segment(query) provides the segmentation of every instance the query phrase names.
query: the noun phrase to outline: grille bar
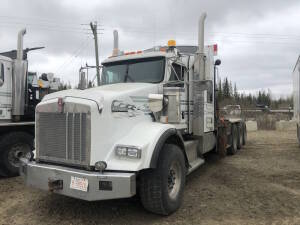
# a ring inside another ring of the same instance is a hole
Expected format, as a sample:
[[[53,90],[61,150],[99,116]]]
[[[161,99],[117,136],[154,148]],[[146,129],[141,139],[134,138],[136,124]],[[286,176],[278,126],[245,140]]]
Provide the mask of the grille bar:
[[[37,117],[37,149],[38,153],[37,156],[38,160],[56,162],[65,164],[80,165],[88,165],[89,153],[87,139],[88,120],[87,113],[74,113],[68,112],[64,113],[40,112]]]

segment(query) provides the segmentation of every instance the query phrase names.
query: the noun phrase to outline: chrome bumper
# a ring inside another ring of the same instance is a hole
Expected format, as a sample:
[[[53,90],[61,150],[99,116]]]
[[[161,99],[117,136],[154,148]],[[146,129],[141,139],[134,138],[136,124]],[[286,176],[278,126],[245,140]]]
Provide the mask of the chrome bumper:
[[[53,192],[59,194],[89,201],[112,199],[125,198],[130,197],[136,194],[136,177],[135,173],[107,172],[102,172],[104,173],[87,171],[59,166],[50,165],[33,162],[26,162],[20,169],[20,174],[24,179],[27,186],[33,187],[44,190]],[[71,177],[84,178],[88,180],[88,185],[87,192],[70,188]]]

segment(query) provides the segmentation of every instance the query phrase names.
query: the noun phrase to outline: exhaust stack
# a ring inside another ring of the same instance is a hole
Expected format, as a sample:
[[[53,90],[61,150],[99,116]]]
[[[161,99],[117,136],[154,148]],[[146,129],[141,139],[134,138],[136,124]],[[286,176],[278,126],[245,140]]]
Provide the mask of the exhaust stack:
[[[205,111],[203,101],[204,103],[204,90],[206,90],[205,83],[206,77],[205,73],[206,73],[205,69],[204,34],[204,30],[205,20],[207,15],[206,13],[202,13],[199,19],[198,26],[198,50],[196,53],[194,68],[193,85],[191,85],[189,96],[193,99],[194,104],[191,128],[192,133],[197,136],[204,138],[204,113]],[[202,140],[201,142],[202,148],[206,148],[205,147]]]
[[[119,48],[118,44],[119,46],[118,31],[116,30],[113,31],[114,40],[113,51],[112,55],[115,56],[117,56],[119,53]]]
[[[26,33],[26,29],[22,29],[18,34],[17,47],[17,57],[14,61],[13,66],[14,66],[12,80],[12,111],[13,119],[16,121],[20,120],[20,116],[24,115],[25,107],[25,98],[26,94],[25,94],[27,74],[27,66],[28,68],[27,60],[23,60],[23,52],[24,54],[23,47],[23,38]]]
[[[18,34],[17,47],[17,60],[23,60],[23,37],[26,33],[26,29],[21,29],[23,30],[20,30]]]
[[[207,14],[206,13],[202,13],[202,14],[199,19],[198,41],[198,53],[200,54],[204,54],[204,26],[205,20],[207,16]]]
[[[197,53],[199,57],[199,67],[198,69],[199,73],[199,77],[197,77],[201,80],[205,80],[205,64],[204,47],[204,35],[205,29],[204,31],[205,20],[207,15],[204,11],[204,13],[202,13],[199,19],[198,30],[198,51]]]

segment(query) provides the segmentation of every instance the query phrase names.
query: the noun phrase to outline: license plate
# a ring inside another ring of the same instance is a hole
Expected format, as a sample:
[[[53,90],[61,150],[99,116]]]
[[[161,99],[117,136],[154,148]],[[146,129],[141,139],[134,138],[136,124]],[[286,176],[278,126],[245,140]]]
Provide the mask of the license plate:
[[[82,178],[71,176],[70,188],[73,189],[82,191],[87,192],[88,188],[88,179],[84,178]]]

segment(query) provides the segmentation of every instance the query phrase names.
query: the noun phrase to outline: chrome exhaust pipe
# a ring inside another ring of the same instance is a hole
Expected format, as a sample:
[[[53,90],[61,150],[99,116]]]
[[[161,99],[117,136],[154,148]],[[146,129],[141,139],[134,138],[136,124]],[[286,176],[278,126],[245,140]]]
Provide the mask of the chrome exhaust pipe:
[[[117,56],[119,53],[119,46],[118,31],[116,30],[113,31],[114,40],[113,47],[113,51],[112,55],[115,56]]]
[[[199,59],[199,77],[197,77],[201,80],[205,80],[206,76],[205,75],[205,64],[204,47],[204,35],[205,29],[204,31],[205,20],[207,16],[206,12],[202,13],[199,19],[198,30],[198,52],[197,52]]]
[[[200,54],[204,54],[204,32],[205,32],[204,30],[205,20],[207,16],[206,12],[205,12],[203,13],[202,13],[199,19],[198,41],[198,53]]]
[[[27,74],[27,70],[28,66],[27,62],[28,61],[23,59],[23,37],[26,33],[26,29],[21,29],[18,34],[17,47],[17,57],[14,61],[13,64],[14,70],[13,68],[12,81],[12,113],[13,119],[14,121],[18,121],[20,120],[20,116],[24,115],[25,109],[26,84]]]
[[[18,32],[17,48],[17,60],[23,60],[23,37],[26,33],[26,29],[23,29]]]

